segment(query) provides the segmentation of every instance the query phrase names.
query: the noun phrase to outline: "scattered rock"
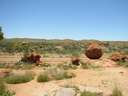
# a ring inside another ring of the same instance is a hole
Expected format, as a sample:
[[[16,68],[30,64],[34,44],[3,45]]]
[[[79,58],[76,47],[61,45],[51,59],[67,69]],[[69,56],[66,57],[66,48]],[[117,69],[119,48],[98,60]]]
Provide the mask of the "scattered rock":
[[[75,90],[72,88],[63,88],[59,89],[56,93],[55,96],[75,96],[76,94]]]
[[[127,61],[127,55],[121,53],[119,52],[115,52],[117,53],[113,53],[110,58],[111,60],[116,61]]]

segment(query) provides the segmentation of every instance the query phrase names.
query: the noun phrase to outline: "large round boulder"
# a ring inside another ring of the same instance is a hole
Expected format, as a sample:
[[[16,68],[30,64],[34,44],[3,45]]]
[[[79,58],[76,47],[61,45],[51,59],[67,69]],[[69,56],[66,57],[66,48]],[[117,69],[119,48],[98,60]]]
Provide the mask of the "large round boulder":
[[[96,43],[91,43],[93,44],[90,44],[85,53],[86,56],[91,59],[99,59],[103,54],[102,49],[100,45]]]

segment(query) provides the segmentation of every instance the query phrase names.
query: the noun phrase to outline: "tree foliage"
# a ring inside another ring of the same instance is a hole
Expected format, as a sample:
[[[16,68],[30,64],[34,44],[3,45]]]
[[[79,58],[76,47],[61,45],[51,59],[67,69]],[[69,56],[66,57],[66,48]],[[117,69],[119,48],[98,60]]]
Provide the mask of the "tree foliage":
[[[0,27],[0,40],[4,39],[3,32],[2,31],[2,27]]]

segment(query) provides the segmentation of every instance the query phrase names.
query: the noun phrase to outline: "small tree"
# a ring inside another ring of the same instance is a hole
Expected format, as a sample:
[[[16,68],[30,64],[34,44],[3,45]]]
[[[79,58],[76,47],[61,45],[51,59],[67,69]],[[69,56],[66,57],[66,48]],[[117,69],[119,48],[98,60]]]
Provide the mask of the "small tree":
[[[4,39],[3,32],[2,31],[2,27],[0,25],[0,40]]]

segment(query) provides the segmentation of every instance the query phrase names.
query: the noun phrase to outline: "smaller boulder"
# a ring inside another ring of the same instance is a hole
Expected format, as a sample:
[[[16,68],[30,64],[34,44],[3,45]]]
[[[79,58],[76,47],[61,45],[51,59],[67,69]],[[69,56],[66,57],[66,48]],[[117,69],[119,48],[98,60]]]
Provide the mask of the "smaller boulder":
[[[80,65],[80,59],[78,57],[74,57],[74,55],[71,59],[72,64],[77,66]]]

